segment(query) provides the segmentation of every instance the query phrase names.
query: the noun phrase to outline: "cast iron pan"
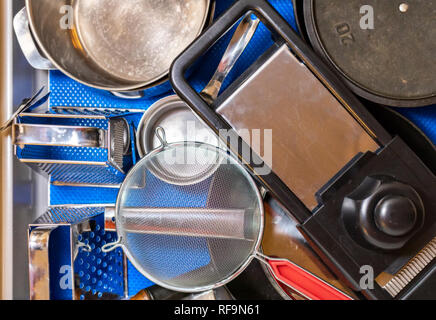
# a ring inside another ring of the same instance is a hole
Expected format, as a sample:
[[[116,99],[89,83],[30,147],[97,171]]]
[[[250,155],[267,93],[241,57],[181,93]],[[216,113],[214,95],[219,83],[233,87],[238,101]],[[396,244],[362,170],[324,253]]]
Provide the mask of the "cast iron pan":
[[[305,29],[304,18],[304,8],[303,4],[304,0],[292,0],[293,4],[294,14],[299,33],[303,40],[304,40],[309,43],[308,39],[309,39],[306,28]]]
[[[368,100],[384,105],[403,107],[426,106],[436,103],[436,65],[433,60],[436,49],[436,20],[434,16],[436,9],[436,1],[426,0],[410,0],[406,1],[394,0],[385,1],[375,0],[304,0],[304,21],[310,42],[315,50],[346,83],[355,93]]]

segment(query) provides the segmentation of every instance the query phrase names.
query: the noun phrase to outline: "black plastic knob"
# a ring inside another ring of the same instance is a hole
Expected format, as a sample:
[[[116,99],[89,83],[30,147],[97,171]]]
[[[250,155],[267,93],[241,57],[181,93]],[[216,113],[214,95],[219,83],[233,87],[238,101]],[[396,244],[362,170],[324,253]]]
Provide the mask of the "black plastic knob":
[[[344,200],[342,206],[342,217],[345,225],[351,237],[363,246],[371,248],[375,247],[384,250],[397,250],[403,247],[423,225],[425,214],[423,203],[419,195],[413,187],[386,176],[366,177],[359,186],[350,194]]]
[[[410,199],[400,195],[389,195],[380,200],[375,209],[375,214],[374,219],[376,224],[380,231],[381,231],[388,235],[396,237],[403,236],[413,230],[417,220],[417,209],[413,202]]]

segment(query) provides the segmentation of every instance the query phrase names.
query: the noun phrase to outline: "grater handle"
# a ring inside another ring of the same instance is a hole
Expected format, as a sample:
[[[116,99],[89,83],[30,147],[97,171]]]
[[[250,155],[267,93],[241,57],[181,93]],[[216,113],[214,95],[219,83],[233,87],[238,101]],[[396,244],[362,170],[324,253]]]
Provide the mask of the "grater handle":
[[[35,125],[17,123],[13,125],[13,144],[21,146],[29,145],[50,146],[90,147],[103,148],[106,146],[106,131],[102,129],[90,127],[57,126],[53,125]]]
[[[131,91],[127,92],[121,91],[110,91],[110,93],[114,96],[118,98],[134,100],[136,99],[140,99],[146,96],[144,90],[139,90],[137,91]]]

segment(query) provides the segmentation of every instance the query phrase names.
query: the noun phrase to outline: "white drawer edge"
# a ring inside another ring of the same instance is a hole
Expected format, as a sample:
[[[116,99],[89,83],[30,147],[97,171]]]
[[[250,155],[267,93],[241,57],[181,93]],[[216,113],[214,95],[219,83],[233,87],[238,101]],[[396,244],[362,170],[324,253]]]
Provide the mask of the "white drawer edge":
[[[0,294],[0,299],[9,300],[13,298],[13,191],[13,156],[10,136],[8,131],[0,135],[0,177],[1,181],[0,196],[0,282],[1,289]],[[0,59],[2,62],[0,65],[0,122],[2,123],[8,119],[12,113],[12,79],[13,57],[13,50],[12,12],[13,0],[4,0],[0,2]]]

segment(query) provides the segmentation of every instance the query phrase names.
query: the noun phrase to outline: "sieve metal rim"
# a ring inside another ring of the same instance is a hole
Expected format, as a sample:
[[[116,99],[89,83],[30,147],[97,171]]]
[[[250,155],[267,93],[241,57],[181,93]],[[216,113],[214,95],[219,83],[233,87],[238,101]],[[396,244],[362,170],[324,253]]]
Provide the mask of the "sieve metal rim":
[[[146,130],[151,128],[155,125],[160,123],[154,121],[160,118],[167,112],[173,109],[181,108],[185,108],[190,110],[189,106],[177,95],[173,94],[160,99],[151,105],[146,111],[141,118],[138,128],[136,136],[136,144],[140,158],[142,158],[147,154],[154,150],[152,146],[147,146],[146,142],[147,134],[152,134]],[[203,123],[201,119],[191,110],[192,114],[195,115],[199,123],[203,124],[212,134],[213,132],[207,125]],[[217,147],[225,147],[225,144],[221,142],[221,140],[217,135]],[[207,143],[201,141],[192,141],[196,142]],[[171,142],[182,142],[182,140]]]
[[[201,175],[193,175],[192,178],[188,179],[185,177],[180,179],[172,178],[168,175],[161,171],[158,166],[153,166],[149,167],[150,172],[151,172],[157,177],[161,180],[170,184],[173,184],[181,186],[198,183],[210,177],[216,171],[220,164],[220,162],[210,166],[207,174]],[[197,145],[195,147],[199,145],[207,145],[212,146],[206,143],[196,142],[185,141],[183,142],[177,142],[170,145],[165,142],[164,146],[177,148],[179,145],[174,144],[179,144],[186,147],[187,145],[192,143]],[[164,151],[163,149],[159,151]]]
[[[143,158],[130,170],[121,186],[117,196],[114,217],[116,221],[116,230],[118,238],[116,242],[104,245],[101,249],[104,252],[108,252],[117,248],[121,248],[129,260],[140,273],[156,284],[167,289],[180,292],[193,293],[201,292],[215,289],[228,283],[234,279],[242,273],[256,256],[256,252],[258,252],[262,241],[264,230],[264,213],[263,198],[256,183],[250,174],[236,158],[221,148],[206,143],[198,142],[191,142],[177,142],[164,145],[150,152]],[[225,157],[233,159],[233,163],[244,175],[257,196],[259,211],[259,229],[255,244],[250,253],[241,265],[229,276],[220,281],[210,285],[191,288],[173,286],[156,278],[148,273],[133,256],[130,251],[129,246],[127,246],[120,230],[119,215],[121,203],[121,198],[127,185],[128,179],[135,171],[135,167],[140,167],[141,163],[145,162],[157,154],[169,148],[174,148],[187,145],[192,145],[196,147],[206,147],[214,149]]]

